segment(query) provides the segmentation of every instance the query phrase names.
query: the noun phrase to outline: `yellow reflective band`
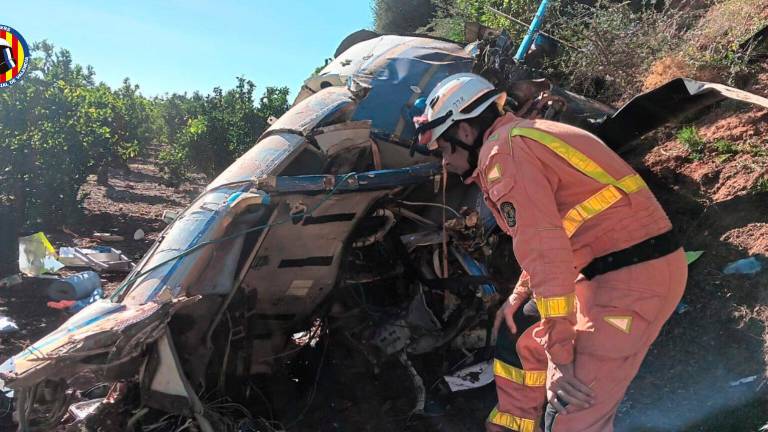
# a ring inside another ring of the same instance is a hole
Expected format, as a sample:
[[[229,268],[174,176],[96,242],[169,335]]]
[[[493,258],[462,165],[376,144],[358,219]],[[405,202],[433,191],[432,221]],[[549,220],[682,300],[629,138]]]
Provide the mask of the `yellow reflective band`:
[[[575,295],[573,293],[560,297],[544,297],[534,298],[539,311],[541,318],[562,317],[566,317],[575,311]]]
[[[503,171],[501,165],[502,164],[496,163],[489,171],[487,175],[487,181],[490,183],[500,179],[502,176]]]
[[[488,418],[488,422],[519,432],[535,432],[536,428],[536,421],[534,420],[515,416],[507,413],[501,412],[495,407],[491,412]]]
[[[576,206],[567,213],[563,218],[563,226],[569,239],[581,225],[588,220],[610,207],[622,198],[622,194],[613,186],[609,185],[591,197]]]
[[[521,385],[529,387],[543,387],[546,383],[546,371],[527,371],[508,364],[498,359],[494,359],[494,375],[507,379]]]
[[[630,194],[646,185],[638,175],[631,175],[619,181],[614,178],[588,157],[575,148],[566,143],[556,136],[547,133],[540,130],[529,128],[512,128],[510,131],[510,137],[515,136],[523,136],[536,141],[546,146],[584,174],[605,185],[613,185]]]
[[[647,186],[643,179],[637,174],[633,174],[625,177],[619,180],[615,186],[627,193],[633,193],[637,191],[647,187]]]
[[[546,146],[579,171],[591,178],[607,186],[591,197],[576,206],[567,212],[562,221],[566,234],[570,239],[583,223],[605,210],[620,200],[622,196],[619,189],[629,195],[648,186],[638,174],[629,175],[619,180],[614,178],[588,157],[559,138],[540,130],[529,128],[511,128],[509,137],[518,136],[523,136],[536,141]]]

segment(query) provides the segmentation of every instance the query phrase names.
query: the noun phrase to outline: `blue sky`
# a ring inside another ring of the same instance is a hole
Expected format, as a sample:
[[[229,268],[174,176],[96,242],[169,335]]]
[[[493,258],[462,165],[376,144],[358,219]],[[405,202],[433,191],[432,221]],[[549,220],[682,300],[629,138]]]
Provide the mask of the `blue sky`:
[[[100,1],[73,0],[61,1],[20,0],[11,3],[4,10],[0,23],[15,28],[29,43],[46,39],[60,47],[70,50],[76,63],[94,66],[97,79],[115,87],[126,76],[140,85],[143,94],[150,96],[166,93],[198,90],[207,93],[215,86],[229,88],[235,86],[235,76],[243,76],[254,81],[259,95],[266,86],[288,85],[293,96],[315,67],[331,56],[342,39],[354,30],[373,27],[369,0],[266,0],[238,1],[234,0]]]

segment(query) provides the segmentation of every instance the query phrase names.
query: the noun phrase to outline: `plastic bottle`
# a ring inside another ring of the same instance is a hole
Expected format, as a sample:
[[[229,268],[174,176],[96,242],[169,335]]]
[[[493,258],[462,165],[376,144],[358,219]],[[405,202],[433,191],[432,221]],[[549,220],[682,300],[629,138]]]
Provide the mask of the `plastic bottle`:
[[[731,263],[726,266],[723,271],[726,274],[741,274],[754,275],[762,270],[762,263],[758,258],[753,256],[748,258],[738,260]]]
[[[101,289],[101,283],[100,276],[96,273],[92,271],[87,271],[68,276],[68,277],[53,281],[47,290],[48,296],[53,300],[77,300],[85,298],[89,296],[97,289]]]

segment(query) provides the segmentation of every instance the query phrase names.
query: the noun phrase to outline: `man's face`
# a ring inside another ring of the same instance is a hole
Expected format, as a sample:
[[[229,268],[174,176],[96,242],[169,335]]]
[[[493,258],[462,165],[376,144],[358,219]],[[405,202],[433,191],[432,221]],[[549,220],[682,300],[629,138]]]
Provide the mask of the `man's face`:
[[[468,154],[467,150],[457,147],[454,150],[449,142],[441,137],[437,139],[438,150],[442,155],[443,163],[448,171],[457,174],[463,174],[469,169]]]
[[[468,159],[469,155],[468,151],[459,147],[452,148],[451,143],[444,137],[449,136],[468,144],[473,144],[477,136],[477,131],[466,122],[459,122],[444,133],[441,137],[437,139],[438,149],[442,154],[443,162],[449,172],[460,174],[466,173],[470,168]]]

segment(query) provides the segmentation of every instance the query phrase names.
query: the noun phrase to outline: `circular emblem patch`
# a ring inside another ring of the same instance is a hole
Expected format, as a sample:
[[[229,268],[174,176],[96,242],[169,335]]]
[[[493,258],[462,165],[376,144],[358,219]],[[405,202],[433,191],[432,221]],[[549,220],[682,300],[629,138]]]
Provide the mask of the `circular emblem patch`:
[[[0,88],[4,88],[14,84],[21,79],[28,69],[29,57],[30,52],[27,44],[23,37],[14,29],[8,26],[0,25]]]
[[[500,206],[501,213],[506,220],[507,224],[510,228],[515,227],[516,223],[516,210],[511,202],[503,202]]]

